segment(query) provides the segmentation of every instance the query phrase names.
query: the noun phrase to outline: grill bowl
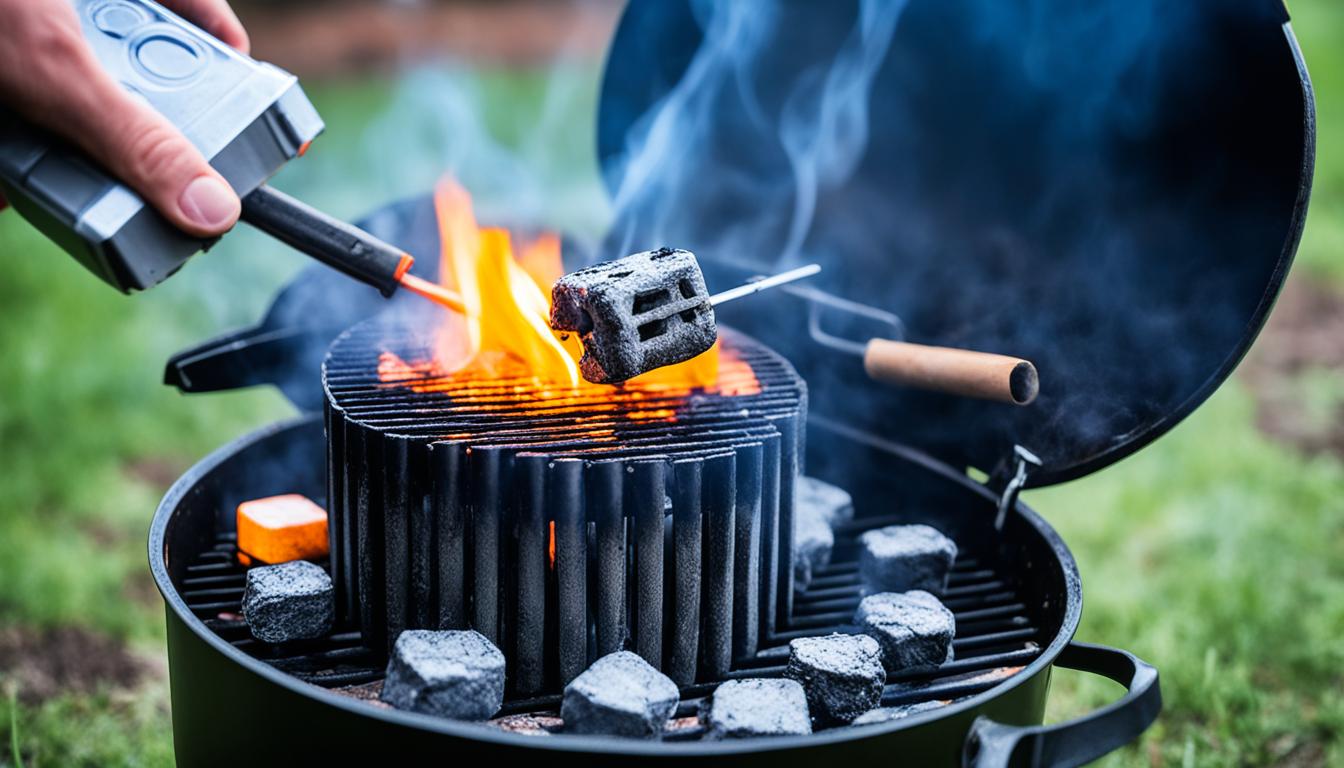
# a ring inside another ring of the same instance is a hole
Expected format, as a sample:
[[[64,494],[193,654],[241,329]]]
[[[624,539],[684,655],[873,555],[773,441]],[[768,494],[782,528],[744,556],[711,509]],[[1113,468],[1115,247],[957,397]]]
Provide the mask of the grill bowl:
[[[260,430],[221,448],[188,471],[167,493],[152,522],[149,545],[151,568],[166,605],[175,746],[182,765],[231,764],[244,753],[251,764],[273,765],[361,759],[395,763],[418,756],[452,754],[463,759],[541,759],[597,765],[628,764],[631,759],[664,763],[692,758],[717,764],[787,764],[822,759],[879,759],[895,754],[916,754],[934,763],[955,764],[978,716],[1023,727],[1042,722],[1051,667],[1068,647],[1081,613],[1081,588],[1073,555],[1047,523],[1024,505],[1017,505],[1001,532],[993,528],[996,501],[988,491],[951,468],[917,452],[823,423],[809,425],[809,466],[813,473],[853,489],[860,515],[869,507],[910,510],[909,522],[937,521],[960,542],[990,554],[1017,586],[1040,633],[1040,655],[1019,672],[984,690],[939,709],[885,724],[828,731],[809,736],[737,742],[650,743],[571,735],[531,736],[377,707],[305,682],[241,651],[212,630],[184,600],[182,586],[191,563],[216,544],[218,532],[232,530],[232,509],[244,499],[295,491],[320,500],[324,495],[322,418],[312,416]]]

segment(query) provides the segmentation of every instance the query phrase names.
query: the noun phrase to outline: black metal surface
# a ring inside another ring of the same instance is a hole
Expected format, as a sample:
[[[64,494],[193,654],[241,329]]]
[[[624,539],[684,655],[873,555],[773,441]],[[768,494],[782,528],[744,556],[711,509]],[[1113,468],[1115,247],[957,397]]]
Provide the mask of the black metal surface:
[[[818,412],[862,429],[875,425],[958,466],[973,465],[993,474],[1019,443],[1045,460],[1028,485],[1062,481],[1100,468],[1147,444],[1190,413],[1228,376],[1257,335],[1281,287],[1300,238],[1312,176],[1316,127],[1309,81],[1280,0],[1167,2],[1156,0],[911,0],[903,9],[860,116],[867,131],[832,136],[822,120],[813,167],[789,144],[820,118],[795,109],[815,93],[844,43],[854,46],[858,2],[764,4],[748,14],[735,4],[639,0],[628,5],[608,55],[599,116],[598,152],[619,205],[606,258],[653,241],[699,253],[711,286],[781,269],[800,184],[827,167],[832,138],[840,155],[867,136],[852,177],[817,187],[810,226],[795,259],[825,267],[810,285],[902,317],[910,341],[1017,355],[1034,361],[1041,374],[1041,397],[1025,409],[889,388],[866,381],[859,359],[815,344],[808,335],[806,304],[795,293],[721,308],[720,317],[789,357],[812,388]],[[835,316],[831,333],[861,342],[886,328]],[[629,153],[653,126],[677,145],[633,159]],[[639,183],[620,190],[622,169],[639,168]],[[863,4],[870,25],[884,6]],[[855,114],[836,107],[834,128]],[[694,78],[682,82],[699,49]]]
[[[938,672],[893,676],[883,703],[897,704],[943,697],[955,699],[943,708],[883,725],[831,730],[808,737],[725,743],[686,741],[651,743],[562,735],[540,737],[506,733],[491,726],[455,722],[371,706],[323,688],[366,682],[382,675],[351,633],[339,633],[316,644],[271,649],[249,640],[244,629],[226,616],[238,605],[236,596],[199,592],[236,587],[219,579],[242,580],[231,556],[232,506],[247,498],[290,490],[321,498],[323,439],[320,420],[311,418],[251,435],[207,458],[174,485],[156,515],[150,538],[151,568],[167,603],[175,743],[181,765],[209,765],[233,762],[244,747],[250,763],[262,765],[365,758],[385,763],[448,752],[461,759],[546,759],[568,764],[605,765],[697,759],[714,764],[815,765],[818,760],[888,758],[892,754],[918,755],[923,763],[956,764],[972,720],[981,714],[1003,723],[1026,725],[1041,722],[1050,665],[1077,627],[1081,594],[1073,562],[1062,542],[1034,513],[1018,505],[1002,534],[993,531],[994,500],[983,488],[915,451],[821,427],[813,432],[813,442],[846,441],[850,448],[847,477],[823,473],[828,479],[853,483],[859,517],[872,524],[936,513],[970,554],[959,563],[947,604],[959,615],[958,659]],[[799,600],[822,615],[846,613],[857,599],[851,537],[861,525],[842,533],[835,564]],[[767,649],[733,676],[775,675],[783,660],[778,648]],[[685,710],[708,688],[686,688]],[[906,490],[899,496],[886,493],[891,486]],[[1022,666],[1014,675],[992,672]]]
[[[405,263],[407,254],[354,226],[336,219],[266,185],[262,185],[242,198],[241,216],[243,220],[301,252],[359,281],[375,288],[386,298],[394,294],[400,285],[400,278],[409,265]]]

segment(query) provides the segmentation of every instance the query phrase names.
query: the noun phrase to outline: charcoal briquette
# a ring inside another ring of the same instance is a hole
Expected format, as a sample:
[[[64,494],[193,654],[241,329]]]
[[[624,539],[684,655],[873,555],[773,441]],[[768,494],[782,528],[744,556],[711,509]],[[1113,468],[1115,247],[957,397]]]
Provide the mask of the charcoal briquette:
[[[585,380],[596,383],[619,383],[654,369],[688,360],[708,350],[718,338],[714,314],[701,270],[693,253],[684,250],[664,248],[601,263],[561,277],[552,288],[551,328],[578,334],[585,350],[578,366]]]
[[[492,717],[502,705],[505,681],[505,658],[501,651],[483,635],[473,630],[406,630],[398,636],[390,655],[381,699],[397,708],[457,720],[481,721]]]
[[[794,512],[793,561],[795,586],[804,588],[809,585],[816,571],[829,563],[834,545],[834,533],[821,508],[796,505]]]
[[[894,525],[865,532],[860,538],[860,573],[870,592],[900,592],[919,589],[940,594],[946,587],[949,573],[957,555],[957,545],[949,538],[929,525]]]
[[[253,636],[263,642],[276,643],[321,637],[331,629],[334,617],[334,588],[332,580],[323,568],[307,561],[294,561],[277,565],[250,568],[247,572],[242,605],[243,616]]]
[[[705,738],[713,740],[808,734],[812,732],[806,694],[801,684],[791,679],[744,679],[725,682],[700,704],[699,717],[706,730]]]
[[[660,738],[679,700],[678,688],[673,682],[638,655],[628,651],[617,651],[600,658],[564,688],[561,713],[566,733],[599,734],[648,739]]]
[[[842,488],[811,477],[799,476],[796,481],[794,502],[796,510],[810,510],[820,515],[832,528],[852,521],[854,514],[853,502],[850,494]]]
[[[881,647],[883,662],[888,673],[911,669],[935,667],[951,659],[953,638],[955,634],[955,616],[933,595],[923,590],[913,590],[903,593],[886,592],[870,595],[862,599],[855,614],[855,623],[864,633],[878,641]]]
[[[818,726],[846,724],[878,705],[881,699],[886,677],[879,644],[867,635],[832,634],[827,636],[799,638],[790,642],[790,652],[784,676],[800,683],[805,691],[809,710],[813,723]]]

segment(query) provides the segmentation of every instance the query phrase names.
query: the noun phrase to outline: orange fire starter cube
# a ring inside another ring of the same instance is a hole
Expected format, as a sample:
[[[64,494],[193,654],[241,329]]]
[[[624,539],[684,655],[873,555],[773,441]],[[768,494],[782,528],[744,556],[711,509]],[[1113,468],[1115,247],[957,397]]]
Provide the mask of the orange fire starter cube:
[[[297,494],[287,494],[247,501],[239,504],[236,514],[237,538],[240,560],[248,564],[252,561],[275,564],[297,560],[311,560],[326,557],[329,551],[327,512],[307,497]]]

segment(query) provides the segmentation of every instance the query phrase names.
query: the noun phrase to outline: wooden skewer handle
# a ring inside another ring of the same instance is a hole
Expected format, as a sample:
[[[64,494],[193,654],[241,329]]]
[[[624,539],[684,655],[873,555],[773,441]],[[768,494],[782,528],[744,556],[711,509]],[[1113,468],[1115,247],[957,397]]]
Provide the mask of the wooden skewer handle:
[[[864,356],[865,372],[875,381],[970,397],[1023,405],[1031,403],[1040,391],[1037,370],[1031,362],[1010,356],[878,339],[873,339],[866,346]]]

